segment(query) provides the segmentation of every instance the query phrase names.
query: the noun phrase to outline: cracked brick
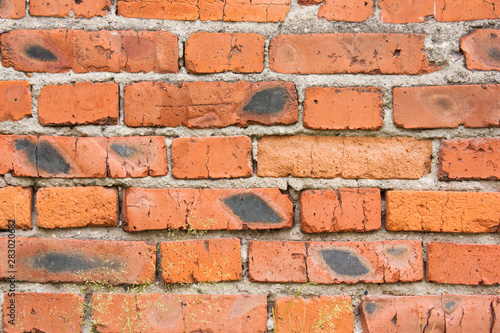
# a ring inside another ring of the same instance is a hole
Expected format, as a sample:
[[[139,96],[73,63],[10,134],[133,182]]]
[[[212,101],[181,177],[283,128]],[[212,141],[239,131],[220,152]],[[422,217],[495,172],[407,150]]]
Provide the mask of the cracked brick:
[[[31,87],[28,81],[2,81],[0,84],[0,122],[7,121],[17,121],[31,116]]]

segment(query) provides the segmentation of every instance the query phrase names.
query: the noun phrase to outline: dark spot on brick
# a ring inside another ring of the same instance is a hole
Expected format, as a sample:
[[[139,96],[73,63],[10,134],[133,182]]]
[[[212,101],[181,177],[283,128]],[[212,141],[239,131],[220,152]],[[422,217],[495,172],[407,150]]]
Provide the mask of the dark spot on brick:
[[[395,326],[397,324],[397,312],[391,320],[391,321]]]
[[[37,147],[36,143],[33,142],[28,139],[17,139],[14,141],[16,150],[20,151],[23,150],[26,155],[30,163],[32,163],[35,167],[36,165],[36,153]]]
[[[237,194],[229,197],[223,200],[224,204],[228,206],[232,211],[236,215],[244,222],[249,223],[254,223],[258,222],[265,223],[280,223],[283,219],[262,199],[258,196],[252,193],[245,193],[241,194]]]
[[[451,108],[452,104],[450,100],[449,99],[441,98],[437,101],[437,105],[443,109],[447,109]]]
[[[82,0],[75,0],[74,2],[77,4],[80,4],[84,1]]]
[[[248,103],[243,109],[243,110],[247,112],[261,115],[264,114],[276,114],[280,112],[284,107],[288,98],[288,92],[284,87],[278,86],[271,88],[265,89],[257,92],[253,95]]]
[[[376,305],[373,303],[369,303],[365,305],[365,310],[368,314],[372,314],[376,309]]]
[[[112,144],[111,147],[112,150],[122,157],[127,158],[135,154],[137,150],[136,149],[136,148],[124,145],[116,144]]]
[[[450,301],[446,303],[445,306],[448,311],[452,310],[455,307],[456,303],[455,301]]]
[[[399,256],[403,254],[407,251],[407,249],[403,247],[391,247],[386,249],[387,253],[391,254],[395,256]]]
[[[38,45],[33,45],[25,48],[25,54],[29,57],[37,60],[49,62],[53,62],[58,60],[58,58],[49,50],[42,47]]]
[[[488,54],[490,58],[496,61],[500,61],[500,50],[498,48],[494,47],[493,47],[489,49],[489,53]]]
[[[37,152],[37,164],[38,168],[44,171],[52,174],[56,174],[61,173],[66,174],[70,171],[70,166],[64,159],[49,143],[43,141],[39,142]]]
[[[361,276],[367,274],[369,271],[367,267],[361,262],[357,256],[348,251],[344,250],[329,249],[327,250],[321,250],[321,254],[324,260],[327,264],[335,273],[339,275],[350,276]]]
[[[401,53],[401,49],[395,49],[395,51],[393,53],[393,58],[395,58],[399,57]]]
[[[75,273],[92,269],[98,266],[98,263],[79,256],[60,253],[55,252],[51,252],[38,257],[34,260],[35,267],[46,270],[51,273],[55,273],[68,272]]]

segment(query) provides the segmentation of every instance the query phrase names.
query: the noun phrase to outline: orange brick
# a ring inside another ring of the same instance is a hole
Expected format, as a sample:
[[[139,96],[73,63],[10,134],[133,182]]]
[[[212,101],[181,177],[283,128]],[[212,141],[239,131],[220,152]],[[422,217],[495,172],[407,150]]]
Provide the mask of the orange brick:
[[[326,0],[324,5],[320,7],[318,15],[319,18],[324,18],[328,20],[342,21],[353,22],[361,22],[366,20],[370,18],[374,11],[373,6],[373,0]]]
[[[386,229],[393,231],[459,232],[475,233],[486,232],[500,232],[500,193],[472,192],[450,192],[390,191],[386,193],[387,202],[386,217]]]
[[[88,82],[80,83],[78,82],[70,85],[53,85],[45,86],[41,91],[38,100],[38,112],[39,120],[42,125],[70,125],[91,124],[116,125],[118,121],[119,101],[119,88],[117,84],[113,83],[94,83]]]
[[[427,245],[428,255],[426,281],[433,282],[451,284],[482,285],[491,285],[500,283],[500,272],[498,268],[500,264],[500,245],[459,244],[455,243],[448,243],[432,242]]]
[[[460,44],[462,50],[465,55],[467,68],[473,70],[500,70],[500,38],[497,37],[500,35],[500,30],[488,29],[475,30],[469,35],[461,39]]]
[[[424,41],[425,35],[410,34],[342,33],[335,33],[331,34],[313,34],[281,35],[271,40],[269,55],[270,69],[275,72],[291,74],[338,74],[342,73],[391,74],[423,74],[439,70],[437,66],[429,62],[424,50]]]
[[[66,282],[81,283],[86,282],[118,284],[145,284],[154,282],[154,278],[156,263],[156,247],[141,241],[105,241],[66,239],[16,237],[16,281],[22,281],[46,283],[51,282]],[[9,266],[5,255],[0,261],[0,280],[6,279],[9,275]],[[3,253],[7,253],[8,237],[0,238],[0,249]]]
[[[162,242],[160,246],[162,261],[162,275],[164,283],[189,283],[231,281],[240,280],[242,277],[242,266],[240,240],[236,238],[230,238],[226,239],[216,239],[200,240],[178,241]]]
[[[7,121],[17,121],[27,117],[31,117],[31,99],[30,84],[26,81],[0,81],[0,122]]]
[[[290,228],[293,223],[293,203],[287,195],[283,194],[277,189],[159,189],[129,188],[124,190],[123,199],[123,224],[126,231],[158,230],[165,229],[227,230],[264,229]]]
[[[252,163],[251,152],[252,146],[250,138],[245,136],[237,136],[235,137],[180,138],[172,140],[172,170],[174,178],[193,179],[210,178],[208,179],[249,177],[252,175]]]
[[[441,146],[439,158],[439,179],[444,180],[466,180],[489,179],[497,180],[500,179],[500,138],[480,138],[476,139],[467,139],[443,140]]]
[[[351,299],[349,296],[322,296],[309,299],[301,297],[280,297],[276,299],[275,313],[273,311],[274,321],[274,332],[278,333],[299,332],[307,332],[314,333],[325,332],[348,333],[354,332],[354,318]]]
[[[223,127],[234,125],[245,127],[251,124],[272,125],[286,125],[296,123],[298,119],[298,107],[296,91],[293,83],[276,81],[255,83],[244,81],[229,83],[218,81],[216,82],[186,82],[179,84],[168,84],[164,82],[146,82],[134,83],[125,87],[124,100],[125,123],[130,127],[151,126],[171,127],[184,126],[191,128],[206,128]]]
[[[32,227],[31,217],[32,205],[32,194],[33,192],[31,188],[26,188],[7,186],[9,187],[0,188],[0,230],[11,229],[15,223],[15,228],[22,229],[31,229]]]
[[[81,332],[84,320],[84,296],[70,293],[21,293],[17,292],[14,294],[4,293],[3,316],[3,332],[8,333],[41,332]]]
[[[304,126],[307,128],[323,130],[342,130],[349,129],[376,130],[381,128],[383,124],[382,93],[379,88],[330,88],[314,87],[312,88],[306,88],[306,95],[304,103]]]
[[[0,18],[4,19],[17,19],[25,16],[26,6],[26,1],[24,0],[3,0],[0,5]]]
[[[411,138],[334,137],[320,136],[267,136],[260,140],[258,146],[258,175],[262,177],[285,177],[290,175],[296,177],[360,179],[358,178],[375,179],[388,179],[392,178],[413,179],[418,179],[430,172],[431,150],[431,142],[427,140],[416,140]]]
[[[381,198],[379,189],[339,189],[338,191],[330,190],[310,190],[302,192],[300,197],[301,219],[301,227],[302,231],[307,233],[334,232],[372,231],[381,229]]]
[[[36,195],[37,227],[53,229],[56,228],[65,228],[84,227],[88,226],[99,227],[117,226],[119,221],[118,214],[118,197],[116,189],[100,187],[53,187],[39,189]]]
[[[264,51],[265,41],[263,36],[257,34],[243,33],[218,33],[198,32],[191,35],[185,47],[185,62],[186,70],[190,73],[217,73],[229,71],[236,73],[259,73],[263,71],[264,67]]]
[[[69,0],[60,0],[56,1],[44,0],[30,0],[30,14],[34,16],[66,17],[73,11],[76,17],[89,18],[96,16],[104,16],[108,14],[110,7],[110,0],[83,0],[79,1]]]

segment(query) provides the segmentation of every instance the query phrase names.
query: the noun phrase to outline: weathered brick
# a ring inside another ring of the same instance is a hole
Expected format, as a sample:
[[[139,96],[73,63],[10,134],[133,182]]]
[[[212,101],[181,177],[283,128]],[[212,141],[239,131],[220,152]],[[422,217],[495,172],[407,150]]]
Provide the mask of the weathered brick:
[[[320,18],[324,18],[328,20],[342,21],[353,22],[361,22],[366,20],[370,18],[374,11],[373,6],[373,0],[326,0],[324,5],[319,8],[318,17]]]
[[[500,38],[496,38],[500,35],[500,30],[488,29],[477,29],[469,35],[461,39],[460,44],[462,50],[465,55],[466,63],[467,68],[473,70],[500,70]]]
[[[354,88],[315,87],[311,88],[306,88],[306,95],[304,103],[304,126],[307,128],[323,130],[352,130],[356,129],[369,130],[373,130],[380,129],[383,124],[382,93],[379,88]]]
[[[32,227],[31,217],[32,205],[32,194],[33,192],[31,188],[25,188],[9,186],[8,187],[0,188],[0,230],[11,229],[9,221],[15,221],[15,227],[21,229],[31,229]]]
[[[363,332],[369,333],[384,332],[473,332],[482,333],[495,332],[492,326],[495,322],[495,313],[493,309],[493,304],[498,303],[498,297],[486,295],[441,295],[419,296],[397,296],[375,295],[363,297],[360,308]]]
[[[153,282],[156,264],[156,247],[141,241],[107,241],[64,239],[16,237],[16,280],[34,282],[66,282],[81,283],[86,282],[109,283],[114,285],[123,284],[144,284]],[[0,280],[5,280],[8,276],[9,266],[6,255],[0,259]],[[7,254],[8,238],[0,238],[0,251]]]
[[[302,231],[308,233],[352,231],[372,231],[381,229],[381,198],[379,189],[339,189],[338,191],[330,190],[310,190],[302,192],[300,197],[301,219],[301,227]]]
[[[204,128],[223,127],[234,125],[245,127],[251,124],[274,125],[286,125],[296,123],[298,119],[298,108],[296,91],[293,83],[275,81],[254,83],[243,81],[232,83],[218,81],[216,82],[186,82],[179,84],[168,84],[164,82],[143,82],[131,84],[125,87],[124,96],[124,103],[125,123],[130,127],[151,126],[171,127],[184,126],[191,128]]]
[[[293,223],[293,204],[289,197],[275,188],[263,189],[155,189],[129,188],[124,190],[123,199],[123,223],[125,231],[133,231],[171,229],[222,230],[269,229],[290,228]]]
[[[500,193],[474,192],[447,192],[415,191],[387,191],[386,196],[387,205],[386,212],[386,229],[393,231],[460,232],[472,233],[489,232],[500,232]]]
[[[326,74],[349,73],[385,74],[423,74],[439,70],[437,66],[429,62],[424,50],[424,41],[425,35],[409,34],[345,33],[337,33],[333,34],[314,34],[280,35],[271,41],[269,53],[270,69],[276,72],[294,74]]]
[[[177,138],[172,141],[172,173],[175,178],[194,179],[207,178],[211,179],[222,178],[228,178],[249,177],[252,175],[251,138],[244,136],[237,136],[233,137]]]
[[[1,35],[1,40],[2,63],[4,67],[13,67],[17,70],[32,72],[66,72],[72,69],[74,73],[96,72],[147,72],[170,73],[178,71],[178,46],[177,37],[168,31],[93,31],[71,30],[16,30]]]
[[[30,14],[34,16],[66,17],[69,16],[71,11],[74,11],[75,17],[88,18],[96,16],[104,16],[108,14],[110,7],[110,0],[82,0],[78,1],[72,0],[60,0],[56,1],[44,0],[30,0]]]
[[[466,180],[489,179],[497,180],[500,179],[500,138],[479,138],[475,139],[467,139],[443,140],[441,146],[439,157],[439,179],[444,180]]]
[[[428,255],[426,280],[432,282],[451,284],[482,285],[500,284],[500,272],[498,268],[500,264],[500,245],[489,245],[467,244],[432,242],[427,244],[427,251]]]
[[[500,85],[465,85],[463,86],[441,86],[397,88],[393,89],[394,122],[398,126],[409,129],[432,128],[455,128],[461,125],[468,127],[500,127],[500,100],[498,96],[500,92]]]
[[[192,34],[186,44],[185,51],[185,62],[186,70],[190,73],[217,73],[229,71],[236,73],[259,73],[263,71],[264,67],[264,51],[265,41],[263,36],[251,33],[218,33],[198,32]]]
[[[194,0],[182,1],[178,0],[174,1],[161,0],[153,2],[144,0],[118,0],[118,14],[126,17],[141,18],[192,21],[196,20],[207,21],[231,21],[235,22],[240,21],[265,22],[283,22],[290,7],[290,0],[273,0],[264,2],[260,1],[255,2],[234,0],[224,0],[216,2],[208,0],[192,1]]]
[[[70,293],[35,293],[17,292],[10,296],[8,292],[4,294],[3,314],[3,332],[8,333],[41,332],[81,332],[84,320],[84,296]]]
[[[162,274],[164,283],[180,283],[213,282],[241,280],[242,275],[242,265],[240,240],[236,238],[214,239],[162,242],[160,246]]]
[[[170,294],[116,294],[94,293],[91,300],[93,319],[93,328],[95,332],[104,333],[117,332],[131,328],[133,332],[166,332],[173,333],[196,332],[235,332],[250,333],[266,331],[267,311],[267,295],[192,295]]]
[[[70,85],[53,85],[45,86],[41,91],[38,100],[38,114],[39,120],[42,125],[70,125],[91,124],[116,125],[118,121],[119,103],[119,88],[117,84],[113,83],[104,83],[78,82]]]
[[[301,297],[280,297],[276,299],[275,312],[273,312],[274,320],[274,332],[278,333],[293,332],[307,332],[314,333],[325,332],[348,333],[354,332],[354,318],[351,299],[349,296],[322,296],[309,299]]]
[[[3,18],[10,19],[17,19],[25,16],[26,6],[26,1],[24,0],[3,0],[0,4],[0,18],[5,19]]]
[[[68,228],[92,226],[99,227],[117,226],[119,221],[118,212],[118,197],[116,189],[99,187],[66,187],[64,188],[52,187],[50,188],[42,188],[37,191],[36,198],[37,226],[43,228]]]
[[[0,122],[7,121],[17,121],[26,117],[31,117],[31,99],[30,84],[26,81],[0,81]]]
[[[431,140],[416,140],[412,138],[399,137],[389,138],[355,137],[307,136],[290,136],[286,137],[274,136],[268,136],[261,139],[258,144],[258,175],[262,177],[285,177],[290,175],[296,177],[360,179],[359,178],[387,179],[391,178],[418,179],[430,172],[431,150]]]

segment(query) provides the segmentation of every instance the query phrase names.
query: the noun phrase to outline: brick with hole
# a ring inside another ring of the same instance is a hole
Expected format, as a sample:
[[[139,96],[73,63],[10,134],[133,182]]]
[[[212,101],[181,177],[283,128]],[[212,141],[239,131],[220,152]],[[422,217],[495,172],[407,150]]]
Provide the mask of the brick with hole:
[[[301,218],[301,227],[302,231],[307,233],[342,232],[362,232],[379,230],[381,227],[381,197],[379,189],[339,189],[338,191],[330,190],[311,190],[303,191],[300,196]]]
[[[3,332],[8,333],[41,332],[81,332],[84,320],[84,296],[72,293],[39,293],[17,292],[15,293],[5,293],[3,305]]]
[[[0,81],[0,122],[7,121],[17,121],[31,116],[31,88],[28,81]]]
[[[38,114],[39,120],[42,125],[83,125],[87,124],[104,125],[116,125],[118,121],[119,103],[119,88],[117,84],[111,83],[75,82],[77,83],[66,85],[49,85],[42,88],[38,100]]]
[[[428,253],[426,281],[447,284],[480,285],[492,285],[500,283],[500,272],[498,268],[500,264],[500,245],[466,244],[435,242],[431,242],[427,244],[427,253]]]
[[[111,241],[44,238],[34,238],[16,237],[16,261],[15,265],[17,281],[23,281],[45,283],[69,282],[74,283],[83,283],[88,282],[117,285],[122,284],[146,284],[154,282],[155,278],[156,258],[156,246],[142,241]],[[6,257],[0,259],[0,280],[4,280],[10,276],[8,272],[11,268]],[[0,249],[3,253],[7,253],[8,237],[0,238]]]
[[[62,17],[68,17],[72,10],[77,18],[89,18],[97,16],[105,16],[108,14],[110,7],[110,0],[60,0],[56,1],[44,0],[30,0],[30,15],[35,16]]]
[[[26,1],[24,0],[4,0],[0,2],[0,18],[3,19],[17,19],[21,18],[25,16],[26,6]]]
[[[482,179],[489,180],[496,180],[500,179],[500,138],[474,138],[468,139],[442,140],[439,156],[439,180],[478,180]]]
[[[227,238],[225,239],[213,239],[163,242],[160,244],[161,258],[162,278],[165,283],[187,283],[210,282],[233,281],[242,279],[242,265],[240,240],[236,238]]]
[[[484,70],[482,71],[500,70],[500,30],[490,29],[477,29],[467,36],[462,38],[460,42],[461,49],[465,55],[466,63],[467,68],[473,70]]]
[[[287,125],[296,123],[298,119],[298,109],[297,96],[294,84],[290,82],[274,81],[253,83],[245,81],[230,83],[217,81],[215,82],[185,82],[178,84],[170,84],[163,82],[145,82],[133,83],[125,87],[124,94],[124,103],[125,123],[132,127],[150,126],[161,127],[171,127],[184,126],[190,128],[219,128],[233,125],[244,127],[252,124],[271,125]]]
[[[258,143],[258,177],[285,177],[289,176],[298,177],[322,178],[369,179],[419,179],[430,172],[431,152],[431,141],[400,137],[387,138],[367,137],[298,136],[265,136]]]
[[[123,191],[123,223],[125,231],[161,230],[168,229],[223,230],[270,229],[290,228],[293,223],[293,204],[288,195],[281,193],[278,188],[256,189],[160,189],[128,188]]]
[[[105,227],[118,226],[118,197],[117,190],[113,188],[95,187],[52,187],[39,189],[36,194],[36,209],[37,215],[36,219],[38,227],[51,229],[60,228],[91,227]]]
[[[273,314],[274,320],[274,332],[278,333],[299,332],[308,332],[312,333],[325,332],[350,333],[354,332],[354,314],[353,314],[351,297],[347,296],[322,296],[313,298],[297,297],[277,297]]]
[[[386,196],[386,229],[392,231],[458,232],[466,233],[500,232],[500,193],[494,192],[460,192],[416,191],[387,191]]]
[[[32,200],[33,190],[29,188],[16,187],[12,186],[8,186],[0,189],[0,230],[12,229],[13,224],[18,229],[31,229],[32,227],[31,215],[32,207]]]
[[[264,67],[264,54],[265,38],[261,35],[250,33],[220,33],[198,32],[191,35],[185,47],[185,65],[188,73],[218,73],[230,71],[234,73],[259,73],[263,71]]]
[[[403,74],[420,75],[436,71],[440,68],[429,61],[424,49],[424,43],[425,35],[417,34],[345,33],[334,33],[330,34],[299,34],[281,35],[273,39],[270,44],[269,51],[270,70],[280,73],[293,74],[356,74],[360,73],[371,74]]]
[[[324,18],[330,21],[362,22],[370,18],[373,13],[374,8],[373,5],[373,0],[325,0],[325,3],[319,8],[318,17],[320,18]]]
[[[252,176],[252,158],[251,151],[252,147],[251,138],[244,136],[233,136],[235,137],[177,138],[172,140],[172,173],[175,178],[186,179],[204,179],[239,178]]]

